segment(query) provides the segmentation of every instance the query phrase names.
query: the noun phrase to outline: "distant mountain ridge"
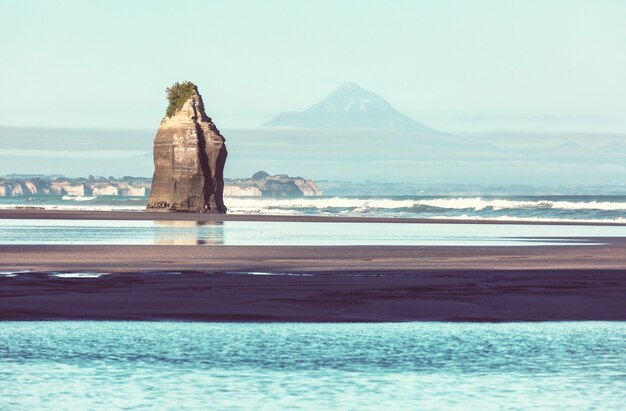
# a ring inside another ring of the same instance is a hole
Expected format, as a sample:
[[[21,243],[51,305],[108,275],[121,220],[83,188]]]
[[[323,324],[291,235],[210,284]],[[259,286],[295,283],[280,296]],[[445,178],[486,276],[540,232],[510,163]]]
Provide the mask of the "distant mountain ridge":
[[[360,128],[383,129],[400,131],[430,133],[441,133],[405,115],[397,110],[383,98],[373,92],[364,89],[352,82],[347,82],[340,86],[326,98],[302,112],[293,111],[283,112],[260,127],[288,127],[333,129],[338,128]]]

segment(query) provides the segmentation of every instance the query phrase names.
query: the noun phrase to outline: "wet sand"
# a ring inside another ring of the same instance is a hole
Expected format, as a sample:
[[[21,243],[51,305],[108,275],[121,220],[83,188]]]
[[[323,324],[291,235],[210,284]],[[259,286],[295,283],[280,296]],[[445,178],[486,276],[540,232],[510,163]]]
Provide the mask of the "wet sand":
[[[600,246],[484,247],[294,247],[228,246],[0,246],[0,268],[5,271],[33,270],[38,272],[0,278],[0,320],[77,319],[232,321],[540,321],[567,320],[626,320],[626,242],[622,239],[605,239],[613,243]],[[97,278],[60,278],[49,275],[50,271],[70,272],[89,271],[117,273]],[[252,275],[245,272],[260,272],[266,275]]]
[[[14,276],[0,276],[0,320],[58,320],[79,319],[227,321],[505,321],[626,320],[626,238],[588,238],[602,245],[468,247],[452,246],[144,246],[68,245],[0,245],[0,271],[30,271]],[[263,221],[291,221],[286,217],[200,215],[190,214],[72,212],[34,212],[0,212],[0,218],[71,218],[142,219],[181,219],[248,218]],[[58,278],[52,272],[86,272],[110,273],[97,278]],[[295,221],[316,221],[320,219],[304,217]]]
[[[50,277],[44,273],[25,274],[1,279],[0,320],[149,320],[230,321],[298,321],[317,322],[372,321],[494,321],[626,320],[626,270],[605,270],[598,272],[583,270],[511,270],[507,271],[459,270],[417,270],[412,272],[382,271],[374,273],[352,272],[319,272],[310,276],[281,276],[234,274],[218,272],[146,273],[122,273],[94,278],[71,279]]]

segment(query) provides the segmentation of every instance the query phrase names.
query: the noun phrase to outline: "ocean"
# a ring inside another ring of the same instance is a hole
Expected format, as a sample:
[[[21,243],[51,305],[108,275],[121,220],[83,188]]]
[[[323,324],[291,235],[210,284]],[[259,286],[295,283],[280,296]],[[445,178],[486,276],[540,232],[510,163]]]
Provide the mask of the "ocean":
[[[626,223],[626,196],[539,196],[464,197],[401,196],[397,197],[318,197],[286,198],[231,197],[224,200],[231,214],[264,215],[369,217],[440,219],[450,220],[451,224],[423,224],[419,226],[381,223],[374,226],[363,223],[325,223],[321,225],[291,222],[236,222],[210,223],[152,221],[0,220],[0,244],[82,244],[261,245],[445,245],[468,246],[528,245],[565,244],[558,239],[580,237],[626,237],[626,227],[556,226],[475,225],[468,231],[466,225],[454,224],[455,220],[495,221],[572,222]],[[147,198],[114,196],[83,197],[82,196],[52,196],[0,197],[0,208],[33,207],[58,210],[144,211]]]
[[[563,196],[398,196],[322,197],[283,198],[235,197],[226,198],[225,203],[231,213],[244,214],[314,215],[335,216],[389,217],[450,219],[501,220],[509,221],[520,220],[609,222],[626,222],[626,196],[620,195],[569,195]],[[43,207],[48,209],[141,211],[145,209],[146,197],[101,196],[97,197],[63,196],[23,196],[19,197],[0,197],[0,208],[29,207]]]
[[[626,324],[607,322],[516,323],[504,324],[437,323],[309,324],[153,322],[5,322],[0,324],[0,408],[5,410],[62,409],[86,409],[95,410],[128,409],[172,410],[177,409],[352,409],[356,410],[463,409],[586,409],[621,410],[626,399]]]

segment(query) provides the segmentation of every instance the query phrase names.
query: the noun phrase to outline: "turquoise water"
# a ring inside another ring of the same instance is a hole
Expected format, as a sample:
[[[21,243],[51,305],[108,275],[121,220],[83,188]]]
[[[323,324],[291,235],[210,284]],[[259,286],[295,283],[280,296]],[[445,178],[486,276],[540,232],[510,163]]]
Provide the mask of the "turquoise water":
[[[4,410],[65,409],[386,409],[622,409],[626,400],[626,323],[592,322],[485,324],[442,323],[360,324],[286,324],[146,322],[0,322],[0,408]]]
[[[626,237],[626,226],[578,226],[556,225],[424,224],[305,222],[273,222],[231,221],[216,223],[201,223],[185,221],[101,221],[79,220],[24,220],[0,219],[0,244],[103,244],[218,245],[423,245],[488,246],[575,244],[586,237]]]

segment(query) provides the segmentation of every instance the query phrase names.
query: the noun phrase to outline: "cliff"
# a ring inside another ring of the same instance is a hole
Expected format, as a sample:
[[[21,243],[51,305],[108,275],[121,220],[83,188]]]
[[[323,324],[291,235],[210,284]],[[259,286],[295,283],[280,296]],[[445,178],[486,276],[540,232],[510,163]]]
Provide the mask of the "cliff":
[[[154,141],[154,164],[155,168],[147,211],[179,211],[217,213],[226,213],[226,208],[223,202],[223,171],[227,155],[225,140],[211,119],[206,115],[202,98],[196,86],[189,82],[177,83],[167,90],[170,103],[166,115],[161,122]]]
[[[59,176],[45,176],[11,175],[4,178],[0,176],[0,197],[33,196],[49,195],[54,196],[89,196],[127,196],[144,197],[150,195],[151,178],[135,177],[126,176],[121,178],[107,177],[95,177],[91,175],[87,177],[71,178]],[[321,196],[322,192],[314,181],[300,177],[290,177],[284,174],[273,175],[263,172],[258,172],[251,178],[225,180],[223,195],[227,197],[288,197]]]
[[[0,197],[32,196],[53,195],[60,196],[64,195],[75,196],[98,196],[103,195],[126,196],[145,196],[149,193],[150,179],[138,177],[125,177],[118,179],[111,177],[107,178],[101,177],[77,178],[57,177],[53,178],[45,176],[33,177],[23,177],[18,176],[11,178],[0,178]]]
[[[276,175],[270,175],[262,170],[253,175],[251,179],[244,179],[228,180],[225,190],[225,195],[236,197],[244,196],[265,197],[289,197],[322,196],[323,194],[314,181],[300,177],[290,177],[284,174]]]
[[[23,195],[50,195],[59,194],[47,179],[39,178],[23,179],[24,180],[15,179],[8,179],[0,178],[0,197],[22,196]]]

